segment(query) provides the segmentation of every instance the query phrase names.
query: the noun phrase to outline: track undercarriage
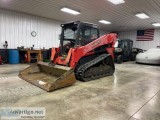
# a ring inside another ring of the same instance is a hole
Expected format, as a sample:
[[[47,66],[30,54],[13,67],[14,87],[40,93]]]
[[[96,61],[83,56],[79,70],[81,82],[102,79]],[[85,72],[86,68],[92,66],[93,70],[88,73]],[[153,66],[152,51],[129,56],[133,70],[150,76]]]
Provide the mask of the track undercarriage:
[[[110,55],[105,53],[106,54],[103,54],[95,58],[90,61],[85,63],[77,68],[77,71],[75,72],[76,78],[82,81],[89,81],[100,78],[106,76],[113,75],[115,69],[113,61]]]

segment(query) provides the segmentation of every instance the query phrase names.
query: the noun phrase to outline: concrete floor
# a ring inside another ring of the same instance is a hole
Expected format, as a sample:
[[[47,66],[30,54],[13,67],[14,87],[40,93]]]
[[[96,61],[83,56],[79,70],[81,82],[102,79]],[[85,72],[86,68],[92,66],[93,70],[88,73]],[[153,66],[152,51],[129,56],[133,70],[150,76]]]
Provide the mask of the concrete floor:
[[[46,107],[46,120],[160,120],[160,66],[141,65],[133,62],[127,62],[123,64],[116,64],[116,71],[114,75],[89,82],[83,82],[77,81],[75,85],[52,92],[48,93],[41,89],[32,85],[21,79],[17,76],[19,70],[23,69],[28,66],[24,64],[14,65],[0,65],[0,107],[7,107],[5,106],[14,107]]]

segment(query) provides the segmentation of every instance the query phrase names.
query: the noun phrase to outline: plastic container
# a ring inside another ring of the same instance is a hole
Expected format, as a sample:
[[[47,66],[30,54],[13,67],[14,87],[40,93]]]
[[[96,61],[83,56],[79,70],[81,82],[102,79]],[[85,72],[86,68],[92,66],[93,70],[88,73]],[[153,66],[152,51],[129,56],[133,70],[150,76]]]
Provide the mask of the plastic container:
[[[19,51],[15,49],[10,49],[8,52],[9,65],[10,64],[18,64],[19,62]]]

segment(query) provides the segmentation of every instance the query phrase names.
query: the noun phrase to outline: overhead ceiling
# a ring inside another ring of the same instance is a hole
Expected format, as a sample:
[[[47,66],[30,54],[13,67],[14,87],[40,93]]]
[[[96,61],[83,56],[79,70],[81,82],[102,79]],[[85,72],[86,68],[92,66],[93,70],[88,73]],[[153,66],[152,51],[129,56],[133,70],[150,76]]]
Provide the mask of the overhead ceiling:
[[[0,0],[0,8],[3,8],[12,10],[29,14],[40,16],[57,20],[66,22],[71,21],[77,20],[94,23],[100,25],[101,29],[109,31],[125,31],[130,30],[147,29],[154,28],[152,25],[153,22],[160,22],[160,0],[125,0],[124,4],[115,5],[111,3],[106,0]],[[61,11],[60,12],[60,8],[65,7],[63,6],[78,10],[82,13],[81,14],[76,16],[65,13]],[[135,14],[140,12],[144,12],[151,17],[149,19],[145,19],[143,20],[136,17]],[[109,25],[105,25],[97,22],[101,19],[107,20],[111,22],[113,23]]]

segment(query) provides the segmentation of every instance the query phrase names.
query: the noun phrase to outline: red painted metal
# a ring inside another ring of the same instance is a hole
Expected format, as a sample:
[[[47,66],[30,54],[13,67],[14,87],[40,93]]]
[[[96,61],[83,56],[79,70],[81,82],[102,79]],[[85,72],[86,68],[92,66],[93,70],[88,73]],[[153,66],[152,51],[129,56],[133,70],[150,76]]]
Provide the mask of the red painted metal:
[[[106,48],[106,52],[110,54],[112,57],[113,59],[114,57],[114,45],[116,41],[117,37],[117,35],[113,33],[111,33],[109,34],[104,35],[97,39],[84,46],[78,46],[74,48],[70,48],[70,49],[67,56],[66,57],[62,56],[56,56],[56,52],[57,53],[61,50],[58,48],[52,48],[52,52],[51,59],[53,62],[53,63],[61,65],[67,65],[73,68],[75,68],[77,63],[78,63],[78,62],[82,57],[87,56],[94,54],[95,53],[91,51],[101,46],[106,45],[110,45],[108,46],[110,47]]]

